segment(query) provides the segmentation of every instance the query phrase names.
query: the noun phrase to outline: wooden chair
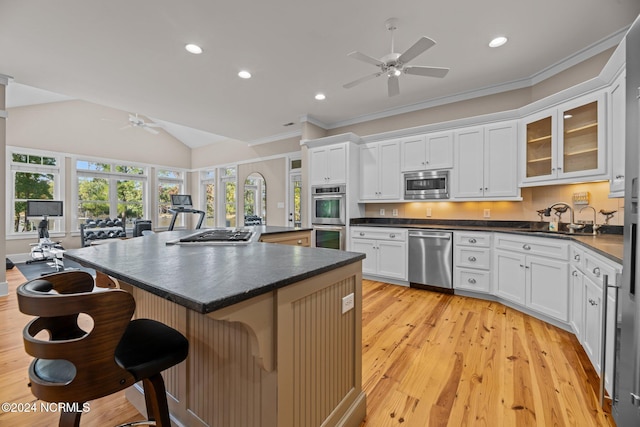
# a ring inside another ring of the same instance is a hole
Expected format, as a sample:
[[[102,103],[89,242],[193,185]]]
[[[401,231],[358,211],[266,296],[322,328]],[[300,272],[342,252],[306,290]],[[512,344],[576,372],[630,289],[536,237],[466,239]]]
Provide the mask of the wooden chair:
[[[38,317],[28,323],[23,331],[25,351],[35,358],[29,368],[32,393],[42,401],[70,403],[77,412],[61,412],[59,426],[79,426],[84,403],[124,389],[139,381],[143,382],[148,419],[158,426],[170,426],[170,422],[162,371],[185,360],[188,353],[188,340],[177,331],[161,323],[148,319],[131,320],[135,309],[135,302],[131,294],[121,289],[95,289],[93,277],[83,270],[56,273],[23,283],[17,291],[20,312]],[[93,328],[86,332],[78,323],[79,313],[85,313],[93,319]]]

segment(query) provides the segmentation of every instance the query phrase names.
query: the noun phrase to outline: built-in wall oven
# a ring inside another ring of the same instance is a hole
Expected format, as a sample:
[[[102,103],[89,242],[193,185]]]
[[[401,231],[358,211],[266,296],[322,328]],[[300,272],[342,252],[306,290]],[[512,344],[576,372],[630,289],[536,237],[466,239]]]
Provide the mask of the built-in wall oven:
[[[313,230],[312,243],[314,247],[338,249],[342,250],[346,249],[346,185],[324,185],[312,187],[312,220]]]
[[[312,224],[331,225],[346,225],[346,185],[336,185],[334,186],[316,186],[312,187]]]
[[[435,171],[425,171],[404,173],[404,200],[410,200],[449,199],[449,170],[437,170]]]

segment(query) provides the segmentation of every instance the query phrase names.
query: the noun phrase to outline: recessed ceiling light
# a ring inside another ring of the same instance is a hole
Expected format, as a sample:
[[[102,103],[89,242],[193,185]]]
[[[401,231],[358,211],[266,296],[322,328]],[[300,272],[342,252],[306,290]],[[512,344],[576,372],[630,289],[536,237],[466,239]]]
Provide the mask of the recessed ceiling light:
[[[508,40],[507,38],[503,36],[499,36],[499,37],[494,38],[489,44],[490,47],[494,48],[499,47],[505,44]]]
[[[193,54],[201,54],[203,51],[201,47],[197,45],[193,44],[187,44],[185,47],[185,49],[189,52]]]
[[[326,98],[326,97],[323,93],[319,93],[315,95],[315,99],[318,100],[325,100]]]
[[[243,70],[239,72],[238,75],[240,78],[247,79],[251,78],[251,73],[245,70]]]

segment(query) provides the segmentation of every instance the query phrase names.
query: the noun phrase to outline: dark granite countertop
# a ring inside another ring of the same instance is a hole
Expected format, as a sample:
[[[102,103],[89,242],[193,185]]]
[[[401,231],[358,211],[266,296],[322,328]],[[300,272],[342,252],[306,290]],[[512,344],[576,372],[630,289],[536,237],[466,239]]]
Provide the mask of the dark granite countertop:
[[[165,232],[99,245],[66,251],[64,257],[198,312],[207,313],[226,307],[262,294],[364,259],[364,254],[327,249],[283,245],[257,242],[245,245],[194,246],[166,245],[167,241],[195,233],[191,230]],[[306,230],[295,228],[260,226],[255,230],[264,234]]]
[[[350,220],[350,226],[388,227],[407,228],[459,230],[493,232],[499,232],[549,238],[562,239],[575,241],[609,259],[622,264],[623,260],[623,226],[603,226],[598,235],[594,236],[590,233],[580,232],[572,234],[564,232],[548,232],[548,222],[532,221],[494,221],[472,220],[439,220],[399,218],[394,219],[380,218],[359,218]],[[586,231],[592,230],[589,225]]]

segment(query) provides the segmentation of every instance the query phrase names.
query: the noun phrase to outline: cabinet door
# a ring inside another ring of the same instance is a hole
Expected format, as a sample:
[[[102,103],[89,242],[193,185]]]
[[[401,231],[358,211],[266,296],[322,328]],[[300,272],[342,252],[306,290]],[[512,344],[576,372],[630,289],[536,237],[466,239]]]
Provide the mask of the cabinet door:
[[[310,181],[312,185],[317,185],[326,184],[328,180],[327,161],[328,163],[328,152],[326,148],[317,148],[309,150],[310,166]]]
[[[572,327],[574,333],[581,343],[583,340],[584,306],[585,299],[584,296],[584,276],[582,272],[572,265],[569,271],[571,271],[569,279],[570,295],[570,312],[569,321]]]
[[[379,185],[380,177],[378,173],[379,172],[379,168],[378,164],[379,160],[378,156],[379,150],[378,144],[372,144],[360,147],[360,200],[368,200],[377,199],[379,195]]]
[[[614,289],[609,288],[608,292],[607,319],[606,328],[607,326],[605,358],[606,356],[605,365],[605,388],[611,397],[612,393],[612,383],[614,372],[614,364],[615,348],[616,344],[615,340],[616,336],[617,320],[615,316],[616,312],[616,306],[617,302]]]
[[[528,286],[528,296],[526,305],[530,308],[565,322],[568,320],[568,266],[566,261],[559,261],[554,259],[532,256],[527,256],[526,261],[526,268],[529,281]]]
[[[362,262],[362,270],[363,274],[377,274],[376,268],[377,262],[376,240],[360,239],[352,239],[350,251],[363,253],[367,256]]]
[[[377,241],[378,271],[378,275],[403,280],[407,280],[407,258],[406,249],[407,247],[405,242],[381,241]]]
[[[427,156],[426,161],[426,169],[444,169],[453,167],[453,135],[450,131],[445,133],[430,134],[426,136]]]
[[[523,182],[543,181],[551,179],[556,177],[556,171],[555,158],[557,139],[555,110],[530,116],[523,121],[524,145],[522,152],[524,161],[523,170]]]
[[[495,284],[494,288],[498,296],[510,301],[523,305],[525,305],[525,289],[526,285],[525,268],[525,256],[516,253],[499,250],[494,250],[494,264],[497,274],[494,275]]]
[[[329,180],[329,183],[346,184],[346,147],[343,143],[339,145],[328,147],[327,162],[327,168]]]
[[[585,301],[584,305],[585,311],[584,334],[583,347],[597,372],[600,372],[600,347],[601,333],[602,311],[601,307],[602,303],[602,293],[601,288],[594,283],[589,277],[584,276],[585,294]]]
[[[424,135],[419,135],[417,136],[404,138],[401,140],[402,150],[402,171],[416,171],[425,170],[427,167],[426,161],[427,155],[427,149],[426,140]]]
[[[611,88],[610,95],[610,106],[608,114],[609,130],[609,144],[611,144],[611,156],[610,197],[624,197],[625,179],[625,122],[626,102],[625,97],[626,77],[624,73],[614,82]]]
[[[558,178],[571,178],[583,176],[602,174],[606,171],[604,141],[605,143],[604,131],[605,127],[604,118],[604,95],[590,96],[565,105],[559,111],[558,121],[559,125],[558,132],[559,137],[558,158]]]
[[[378,195],[380,199],[401,199],[402,177],[400,170],[400,145],[398,141],[389,141],[379,143],[378,171],[379,179],[379,193]]]
[[[484,169],[484,145],[483,128],[471,128],[473,129],[462,130],[455,133],[456,157],[454,192],[454,197],[463,198],[472,198],[483,197],[484,187],[483,181]]]
[[[484,156],[484,197],[506,197],[518,195],[517,152],[517,126],[515,121],[502,124],[493,125],[485,127]]]

